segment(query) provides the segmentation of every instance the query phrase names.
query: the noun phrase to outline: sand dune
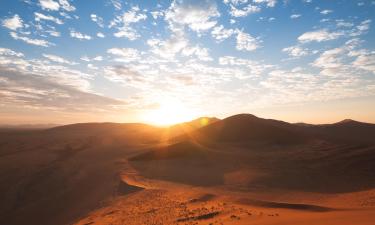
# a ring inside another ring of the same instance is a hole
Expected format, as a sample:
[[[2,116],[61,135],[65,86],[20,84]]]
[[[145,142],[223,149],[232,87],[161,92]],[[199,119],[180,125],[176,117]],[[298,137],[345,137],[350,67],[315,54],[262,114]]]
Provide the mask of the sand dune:
[[[375,145],[372,138],[375,134],[375,125],[346,120],[336,124],[320,125],[304,125],[264,119],[247,114],[240,114],[221,120],[211,118],[204,124],[200,123],[201,119],[167,128],[136,124],[92,123],[70,125],[41,130],[3,130],[0,134],[0,208],[0,224],[14,225],[21,224],[182,224],[301,224],[371,224],[375,203]]]

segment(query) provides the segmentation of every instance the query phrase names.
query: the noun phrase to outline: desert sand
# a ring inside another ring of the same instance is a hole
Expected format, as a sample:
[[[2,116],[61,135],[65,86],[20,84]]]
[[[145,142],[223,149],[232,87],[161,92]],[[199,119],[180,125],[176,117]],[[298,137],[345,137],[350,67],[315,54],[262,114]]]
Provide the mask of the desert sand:
[[[348,120],[333,124],[320,125],[292,124],[281,121],[263,119],[247,114],[240,114],[221,120],[210,118],[204,123],[199,123],[200,119],[168,128],[163,128],[140,124],[125,124],[103,123],[76,124],[40,130],[0,130],[0,224],[14,225],[21,224],[77,224],[81,225],[98,224],[298,224],[373,224],[375,209],[375,125]]]

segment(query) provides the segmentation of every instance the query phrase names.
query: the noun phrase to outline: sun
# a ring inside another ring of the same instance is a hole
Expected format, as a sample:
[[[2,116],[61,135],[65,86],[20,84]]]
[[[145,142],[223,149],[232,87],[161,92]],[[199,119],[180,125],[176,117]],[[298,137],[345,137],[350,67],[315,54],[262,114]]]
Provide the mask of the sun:
[[[172,98],[168,98],[166,99],[162,99],[158,104],[159,106],[155,109],[151,110],[144,114],[144,120],[148,123],[160,126],[167,126],[175,124],[192,120],[196,116],[195,112],[182,104],[180,100]]]

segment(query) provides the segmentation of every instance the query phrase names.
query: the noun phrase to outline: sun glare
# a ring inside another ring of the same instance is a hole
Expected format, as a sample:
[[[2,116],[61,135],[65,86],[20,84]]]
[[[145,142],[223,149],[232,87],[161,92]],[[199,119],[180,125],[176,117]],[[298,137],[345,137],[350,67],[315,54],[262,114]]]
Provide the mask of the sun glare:
[[[160,126],[167,126],[183,122],[189,121],[195,118],[196,117],[196,113],[192,110],[184,106],[179,100],[175,99],[164,99],[159,103],[159,107],[146,113],[144,117],[144,120],[149,123]]]

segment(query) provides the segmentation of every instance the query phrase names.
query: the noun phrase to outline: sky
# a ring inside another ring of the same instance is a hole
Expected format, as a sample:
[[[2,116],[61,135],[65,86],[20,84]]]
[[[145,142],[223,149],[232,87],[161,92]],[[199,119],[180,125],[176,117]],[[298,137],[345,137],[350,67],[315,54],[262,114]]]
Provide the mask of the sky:
[[[230,0],[214,1],[208,0],[140,1],[103,0],[1,0],[0,5],[0,124],[72,123],[96,121],[165,123],[172,123],[190,120],[200,116],[215,116],[221,118],[240,113],[250,113],[262,117],[284,120],[289,122],[332,123],[348,118],[375,123],[375,0]]]

